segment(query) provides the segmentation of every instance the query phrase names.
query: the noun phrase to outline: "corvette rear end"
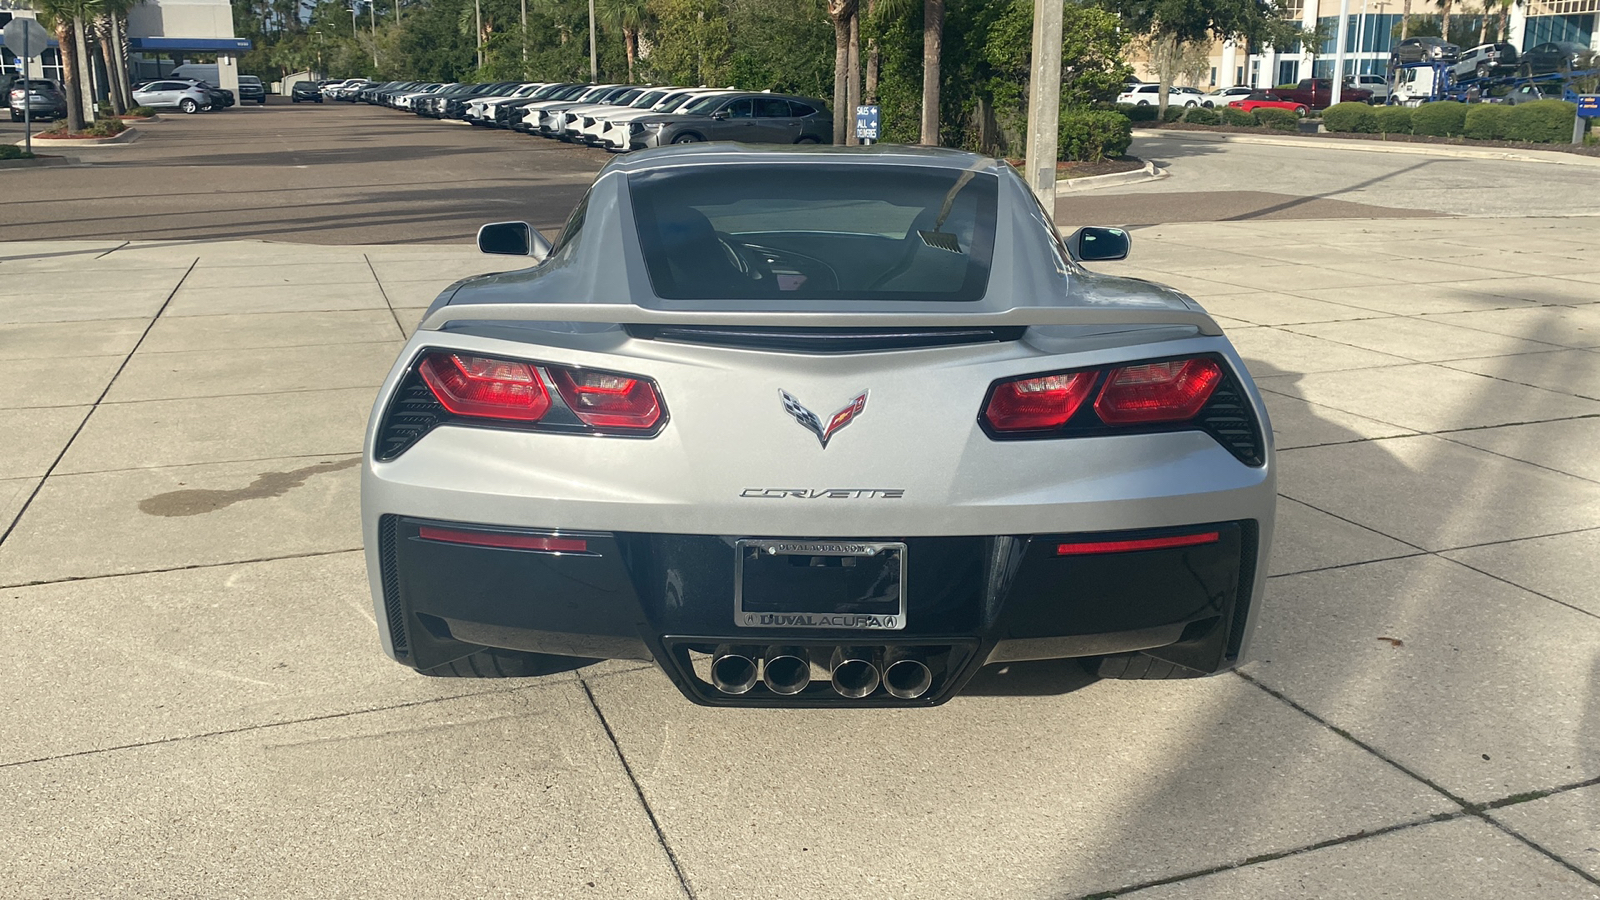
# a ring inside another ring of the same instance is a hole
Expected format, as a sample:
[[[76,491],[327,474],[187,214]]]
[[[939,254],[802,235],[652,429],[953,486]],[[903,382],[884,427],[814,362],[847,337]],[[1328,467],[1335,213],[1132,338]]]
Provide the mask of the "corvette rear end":
[[[481,245],[549,257],[533,269],[466,280],[436,301],[381,389],[369,427],[362,493],[368,564],[384,648],[394,659],[431,674],[525,674],[558,657],[652,659],[695,703],[779,706],[917,706],[945,702],[984,664],[1081,657],[1103,677],[1181,677],[1225,671],[1243,659],[1262,594],[1273,522],[1275,469],[1265,411],[1244,367],[1214,321],[1183,295],[1151,283],[1089,274],[1075,258],[1114,258],[1120,232],[1086,230],[1064,245],[1017,175],[1002,163],[947,151],[765,151],[716,145],[620,158],[603,171],[552,251],[521,223],[486,227]]]

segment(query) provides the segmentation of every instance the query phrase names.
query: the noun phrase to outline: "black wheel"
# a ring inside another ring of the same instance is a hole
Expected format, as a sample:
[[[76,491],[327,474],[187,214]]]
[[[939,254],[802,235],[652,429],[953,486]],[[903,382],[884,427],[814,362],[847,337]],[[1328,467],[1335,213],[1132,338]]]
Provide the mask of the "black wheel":
[[[258,105],[264,106],[267,105],[267,101],[264,97],[258,101]]]
[[[1307,116],[1309,111],[1306,106],[1297,106],[1294,111],[1297,116],[1303,118]]]
[[[1146,106],[1150,105],[1148,100],[1140,99],[1137,104],[1139,106]]]
[[[199,104],[191,98],[185,98],[179,102],[179,110],[185,114],[196,114],[199,110]]]
[[[319,97],[314,101],[320,105],[323,101],[323,99]]]
[[[1492,72],[1492,68],[1488,63],[1484,62],[1478,64],[1475,71],[1476,77],[1480,79],[1489,77]]]
[[[12,110],[11,114],[11,122],[19,122],[23,121],[24,117],[20,114]]]
[[[528,652],[494,648],[485,648],[467,656],[433,668],[420,670],[421,674],[434,677],[493,678],[530,677],[547,674],[559,670],[569,661],[563,658]]]
[[[298,98],[292,98],[292,103],[297,104],[302,101]]]
[[[1137,652],[1102,657],[1083,659],[1084,664],[1090,674],[1102,679],[1129,680],[1158,680],[1205,677],[1206,673]]]
[[[809,136],[802,136],[797,140],[796,144],[809,145],[813,145],[821,143],[817,138]]]
[[[676,144],[686,144],[702,142],[704,140],[699,135],[691,133],[682,134],[674,138],[671,143]]]

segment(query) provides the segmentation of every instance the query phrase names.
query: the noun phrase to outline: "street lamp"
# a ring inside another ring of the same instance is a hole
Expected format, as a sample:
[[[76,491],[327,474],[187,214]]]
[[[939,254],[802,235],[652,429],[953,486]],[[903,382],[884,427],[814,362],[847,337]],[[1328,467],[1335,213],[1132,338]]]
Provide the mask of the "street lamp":
[[[326,74],[323,67],[323,32],[319,30],[313,30],[312,33],[317,37],[317,70],[316,74],[320,77],[324,77]]]

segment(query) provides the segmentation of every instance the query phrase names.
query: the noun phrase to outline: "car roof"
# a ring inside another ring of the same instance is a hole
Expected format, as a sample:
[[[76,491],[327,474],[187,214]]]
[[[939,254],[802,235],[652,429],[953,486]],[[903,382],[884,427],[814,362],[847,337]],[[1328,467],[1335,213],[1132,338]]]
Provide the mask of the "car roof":
[[[770,144],[744,144],[716,142],[672,146],[636,151],[612,160],[606,168],[628,172],[641,172],[690,165],[715,165],[730,162],[793,163],[815,164],[819,161],[819,151],[790,145]],[[877,144],[872,146],[826,148],[826,156],[832,158],[847,157],[850,164],[911,165],[960,171],[970,169],[998,174],[1005,170],[1006,163],[970,152],[945,148],[904,145]]]

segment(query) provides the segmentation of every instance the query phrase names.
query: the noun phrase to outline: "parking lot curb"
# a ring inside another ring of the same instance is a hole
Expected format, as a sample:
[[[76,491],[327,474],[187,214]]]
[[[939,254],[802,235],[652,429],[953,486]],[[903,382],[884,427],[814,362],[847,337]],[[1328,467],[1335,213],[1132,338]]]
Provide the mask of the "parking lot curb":
[[[38,134],[33,137],[36,146],[55,148],[80,148],[113,145],[125,145],[137,140],[139,133],[136,127],[131,126],[122,132],[109,138],[82,139],[61,139],[41,138]],[[24,146],[26,141],[17,141],[15,146]]]
[[[1167,176],[1167,170],[1157,167],[1154,162],[1146,161],[1144,168],[1133,171],[1068,179],[1057,179],[1056,191],[1080,191],[1160,179]]]
[[[63,157],[43,156],[38,156],[33,159],[0,160],[0,170],[7,169],[60,166],[69,165],[71,161]]]
[[[1600,167],[1600,158],[1552,151],[1522,150],[1502,150],[1490,148],[1462,147],[1353,139],[1281,138],[1272,136],[1172,129],[1137,129],[1132,132],[1135,137],[1151,138],[1181,136],[1222,143],[1240,143],[1415,155],[1452,158],[1498,159],[1522,162],[1537,162],[1561,165]]]

